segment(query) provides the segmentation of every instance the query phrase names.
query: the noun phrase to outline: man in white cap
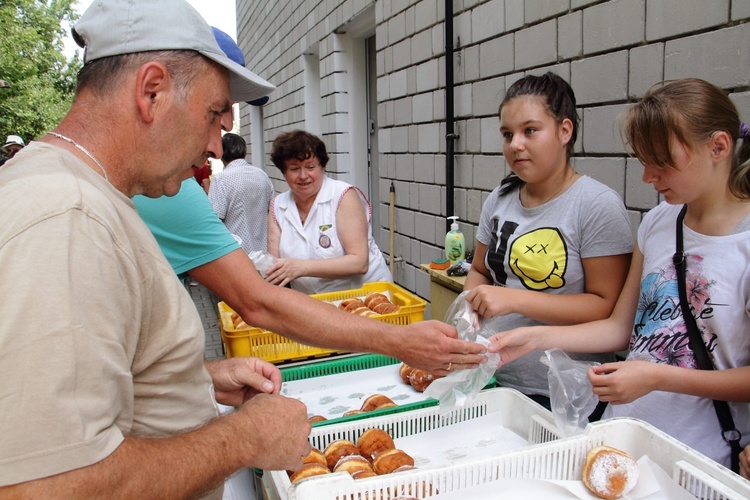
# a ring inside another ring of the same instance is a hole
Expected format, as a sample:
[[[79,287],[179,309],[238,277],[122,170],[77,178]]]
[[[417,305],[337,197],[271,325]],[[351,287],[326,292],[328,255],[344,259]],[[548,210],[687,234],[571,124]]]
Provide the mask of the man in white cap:
[[[281,381],[277,368],[256,358],[236,358],[203,366],[204,335],[200,316],[129,199],[135,195],[175,195],[184,179],[209,156],[221,157],[221,131],[232,127],[231,102],[254,100],[274,90],[272,85],[225,57],[207,24],[184,0],[96,0],[75,26],[75,38],[86,49],[72,108],[54,131],[29,145],[12,164],[0,170],[0,208],[11,215],[0,228],[0,296],[7,298],[0,306],[0,416],[0,497],[109,496],[169,498],[220,497],[222,480],[240,468],[297,469],[310,449],[306,409],[301,402],[278,396]],[[215,400],[240,408],[219,419]]]
[[[5,144],[0,148],[2,152],[9,158],[11,158],[19,151],[25,146],[25,142],[20,136],[16,135],[8,135]]]

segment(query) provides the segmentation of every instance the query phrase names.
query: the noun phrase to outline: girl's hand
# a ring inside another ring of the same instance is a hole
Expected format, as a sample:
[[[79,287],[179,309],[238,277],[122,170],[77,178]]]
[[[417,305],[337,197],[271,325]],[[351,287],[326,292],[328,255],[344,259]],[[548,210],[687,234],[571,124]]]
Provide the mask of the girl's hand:
[[[488,348],[488,352],[495,353],[499,353],[501,358],[500,366],[522,357],[532,351],[539,349],[537,340],[534,336],[534,327],[523,327],[504,332],[500,332],[493,335],[489,338],[490,344]]]
[[[514,312],[511,300],[513,293],[510,289],[501,286],[485,285],[479,285],[469,291],[465,298],[476,312],[484,318],[506,315]]]
[[[588,370],[588,377],[593,387],[593,392],[599,397],[600,401],[605,401],[615,404],[622,404],[629,403],[655,390],[653,383],[656,379],[656,372],[659,367],[656,363],[644,361],[623,361],[625,362],[608,363],[592,367]]]
[[[750,479],[750,444],[744,448],[744,450],[739,455],[740,475],[746,479]]]

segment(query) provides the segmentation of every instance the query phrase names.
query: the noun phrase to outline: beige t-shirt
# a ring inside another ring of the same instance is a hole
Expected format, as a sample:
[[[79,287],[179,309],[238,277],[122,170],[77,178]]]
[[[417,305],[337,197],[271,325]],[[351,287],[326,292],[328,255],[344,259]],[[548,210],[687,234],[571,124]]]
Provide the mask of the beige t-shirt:
[[[70,153],[44,143],[33,143],[17,155],[17,160],[0,171],[0,287],[0,485],[15,484],[68,471],[98,462],[113,452],[126,436],[167,436],[199,426],[217,415],[211,380],[203,365],[204,336],[200,318],[190,298],[162,254],[154,238],[139,217],[131,201]]]

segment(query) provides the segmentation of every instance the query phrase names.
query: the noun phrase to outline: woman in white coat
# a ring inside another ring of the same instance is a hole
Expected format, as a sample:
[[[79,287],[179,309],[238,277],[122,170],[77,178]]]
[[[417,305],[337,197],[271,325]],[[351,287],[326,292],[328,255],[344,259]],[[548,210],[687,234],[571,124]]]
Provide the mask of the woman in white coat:
[[[282,173],[290,189],[276,197],[271,204],[268,227],[268,252],[278,259],[267,271],[266,281],[283,286],[289,284],[296,290],[309,294],[360,288],[365,282],[393,280],[384,258],[373,238],[370,224],[371,207],[361,190],[345,182],[329,178],[324,171],[329,158],[324,143],[315,135],[299,130],[280,134],[274,141],[271,156],[272,161]]]

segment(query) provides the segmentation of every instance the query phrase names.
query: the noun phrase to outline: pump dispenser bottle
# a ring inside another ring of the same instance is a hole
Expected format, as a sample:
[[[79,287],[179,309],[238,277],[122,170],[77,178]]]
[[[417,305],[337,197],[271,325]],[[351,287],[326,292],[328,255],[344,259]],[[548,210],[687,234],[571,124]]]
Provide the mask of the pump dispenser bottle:
[[[450,231],[446,234],[445,241],[445,251],[446,259],[450,261],[452,265],[464,260],[465,256],[465,239],[463,233],[459,229],[457,221],[458,216],[451,216],[447,218],[453,220],[450,227]]]

